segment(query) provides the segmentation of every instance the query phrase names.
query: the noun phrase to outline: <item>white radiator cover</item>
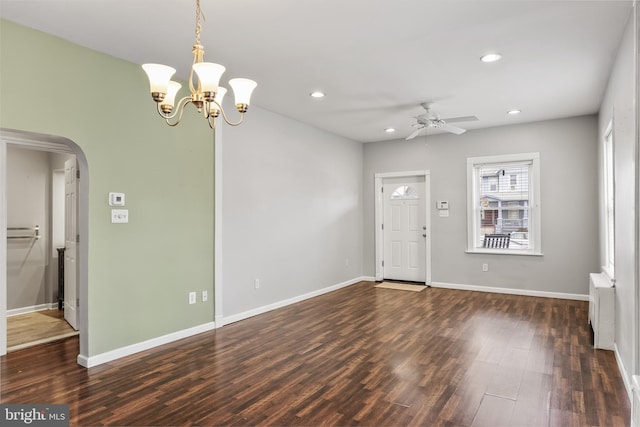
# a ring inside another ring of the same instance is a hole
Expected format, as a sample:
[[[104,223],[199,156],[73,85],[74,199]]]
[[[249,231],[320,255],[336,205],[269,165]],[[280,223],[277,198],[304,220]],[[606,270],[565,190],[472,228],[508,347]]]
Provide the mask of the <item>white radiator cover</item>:
[[[615,324],[615,288],[611,280],[603,273],[591,273],[589,282],[589,321],[593,329],[594,335],[594,347],[601,349],[614,350]]]

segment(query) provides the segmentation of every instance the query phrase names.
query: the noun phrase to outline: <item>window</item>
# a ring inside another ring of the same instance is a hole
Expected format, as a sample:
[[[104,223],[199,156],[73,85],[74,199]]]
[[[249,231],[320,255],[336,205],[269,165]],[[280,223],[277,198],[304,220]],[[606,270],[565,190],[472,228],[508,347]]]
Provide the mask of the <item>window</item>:
[[[604,176],[604,188],[605,234],[605,264],[602,268],[611,279],[615,278],[614,267],[615,262],[614,251],[615,247],[614,206],[615,201],[614,190],[614,168],[613,145],[613,135],[611,125],[610,125],[605,133],[604,144],[603,168]]]
[[[497,191],[498,180],[497,177],[493,176],[489,176],[485,178],[487,179],[486,180],[489,185],[488,184],[489,191],[493,192]]]
[[[418,195],[416,191],[412,186],[403,185],[396,188],[391,195],[391,199],[397,200],[398,199],[419,199]]]
[[[467,208],[468,230],[468,252],[534,255],[541,255],[540,222],[540,207],[539,184],[540,178],[539,153],[526,153],[521,154],[467,158],[468,196]],[[508,246],[498,248],[483,244],[488,235],[510,235]]]

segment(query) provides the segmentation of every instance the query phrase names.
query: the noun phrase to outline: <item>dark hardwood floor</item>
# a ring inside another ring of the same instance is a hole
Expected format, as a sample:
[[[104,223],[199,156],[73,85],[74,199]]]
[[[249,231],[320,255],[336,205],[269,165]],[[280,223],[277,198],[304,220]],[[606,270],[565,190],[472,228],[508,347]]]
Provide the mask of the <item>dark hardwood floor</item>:
[[[244,425],[495,426],[629,426],[630,404],[612,351],[593,350],[585,302],[431,288],[418,292],[374,288],[373,282],[361,282],[353,286],[226,326],[222,328],[86,370],[76,365],[77,337],[12,353],[1,358],[1,403],[69,403],[72,425],[205,425]]]

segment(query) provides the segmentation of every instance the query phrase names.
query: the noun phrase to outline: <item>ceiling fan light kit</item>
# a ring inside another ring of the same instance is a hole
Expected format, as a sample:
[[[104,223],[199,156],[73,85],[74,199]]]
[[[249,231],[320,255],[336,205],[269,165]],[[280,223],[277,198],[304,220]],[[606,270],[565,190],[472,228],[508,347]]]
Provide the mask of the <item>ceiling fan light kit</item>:
[[[476,121],[479,119],[475,116],[469,116],[441,119],[438,115],[431,112],[431,104],[427,103],[424,103],[420,106],[425,109],[425,114],[416,117],[417,124],[412,125],[417,128],[405,139],[410,140],[419,135],[422,130],[429,128],[438,129],[458,135],[464,134],[467,130],[450,124],[454,123],[470,121]]]
[[[222,106],[222,100],[227,91],[224,87],[219,86],[220,79],[226,68],[220,64],[204,62],[204,47],[200,42],[201,26],[200,22],[201,18],[200,0],[196,0],[196,38],[193,47],[193,63],[190,71],[189,80],[190,95],[184,97],[179,100],[176,107],[175,98],[182,85],[170,79],[176,73],[175,68],[160,64],[145,64],[141,66],[149,78],[151,96],[157,105],[157,110],[168,126],[175,126],[179,124],[182,118],[185,107],[191,103],[196,107],[198,113],[202,113],[211,128],[215,129],[215,119],[221,116],[228,125],[235,126],[241,124],[250,104],[251,95],[257,84],[254,80],[242,78],[235,78],[228,81],[234,93],[236,109],[241,114],[239,119],[236,123],[229,120]]]

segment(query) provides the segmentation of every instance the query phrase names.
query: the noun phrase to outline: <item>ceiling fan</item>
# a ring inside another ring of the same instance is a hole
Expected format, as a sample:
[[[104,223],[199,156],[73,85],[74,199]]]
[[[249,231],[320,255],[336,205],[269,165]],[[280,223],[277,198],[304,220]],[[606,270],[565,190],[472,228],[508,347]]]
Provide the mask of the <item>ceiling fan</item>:
[[[421,106],[426,110],[425,114],[416,117],[417,123],[413,125],[416,129],[405,140],[410,140],[414,138],[424,129],[431,128],[440,129],[458,135],[463,134],[467,130],[456,126],[451,125],[451,123],[455,123],[469,121],[476,121],[479,119],[475,116],[470,116],[442,119],[437,115],[431,112],[431,103],[422,103]]]

